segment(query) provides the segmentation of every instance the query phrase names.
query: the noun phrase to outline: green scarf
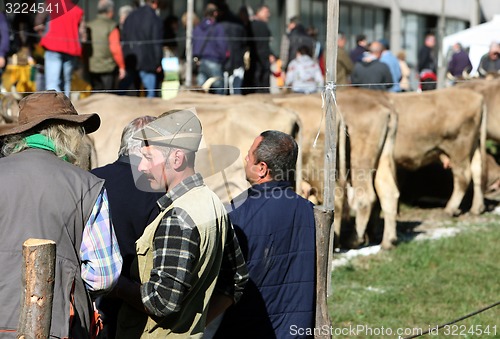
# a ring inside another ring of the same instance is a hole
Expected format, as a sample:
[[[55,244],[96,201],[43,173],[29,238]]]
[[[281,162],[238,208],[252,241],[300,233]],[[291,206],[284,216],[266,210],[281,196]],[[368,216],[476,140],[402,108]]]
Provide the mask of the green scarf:
[[[28,147],[33,148],[42,149],[50,151],[57,155],[55,145],[53,141],[48,137],[44,135],[40,134],[35,134],[29,136],[25,138],[24,139]],[[68,160],[67,156],[63,156],[62,159],[66,161],[68,161]]]

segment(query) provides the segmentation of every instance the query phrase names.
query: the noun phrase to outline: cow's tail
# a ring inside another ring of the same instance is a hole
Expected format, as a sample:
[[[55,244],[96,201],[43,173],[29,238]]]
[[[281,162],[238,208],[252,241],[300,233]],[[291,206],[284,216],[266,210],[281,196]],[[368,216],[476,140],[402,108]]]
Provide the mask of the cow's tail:
[[[484,99],[483,99],[480,130],[479,139],[479,147],[481,158],[481,169],[482,167],[481,176],[481,187],[484,193],[485,192],[487,183],[487,175],[488,177],[487,161],[486,142],[487,136],[487,115],[488,117],[487,105]]]
[[[338,122],[339,120],[338,129],[338,164],[339,178],[339,182],[345,187],[346,182],[348,173],[347,172],[347,159],[348,155],[347,146],[347,129],[344,118],[342,114],[338,114]]]

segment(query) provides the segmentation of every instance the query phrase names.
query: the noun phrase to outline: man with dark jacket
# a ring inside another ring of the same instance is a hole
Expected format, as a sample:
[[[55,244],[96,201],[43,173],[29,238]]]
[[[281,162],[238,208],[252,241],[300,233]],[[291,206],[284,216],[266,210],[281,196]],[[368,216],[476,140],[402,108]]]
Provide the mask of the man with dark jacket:
[[[283,39],[282,44],[280,48],[280,57],[283,66],[283,70],[287,70],[290,63],[296,56],[297,52],[300,47],[305,46],[311,51],[314,51],[316,44],[314,40],[307,32],[303,25],[299,21],[297,17],[292,17],[288,26],[289,33],[287,34],[285,39]]]
[[[147,97],[153,97],[158,96],[158,75],[162,72],[161,63],[163,55],[162,51],[163,25],[162,21],[157,15],[155,11],[158,9],[160,0],[146,0],[144,5],[130,13],[124,23],[122,32],[123,50],[125,60],[127,75],[121,85],[121,89],[128,89],[138,74],[147,92]]]
[[[250,23],[249,41],[250,43],[250,68],[245,74],[245,87],[253,87],[247,90],[247,93],[252,93],[256,92],[265,93],[270,93],[270,79],[271,73],[270,69],[271,61],[274,57],[272,54],[270,46],[271,34],[267,23],[271,15],[269,7],[266,5],[262,5],[258,9],[254,18]]]
[[[248,191],[236,198],[233,202],[236,209],[229,213],[247,263],[250,278],[239,303],[228,308],[215,338],[297,338],[292,332],[294,328],[314,329],[315,299],[315,223],[312,204],[295,193],[292,187],[298,151],[297,143],[290,135],[277,131],[266,131],[256,138],[247,155],[245,169],[247,180],[253,185]]]
[[[389,67],[380,61],[379,60],[384,48],[380,42],[376,41],[370,44],[370,52],[365,54],[361,62],[357,62],[351,75],[351,81],[353,85],[359,85],[363,88],[386,91],[392,87],[393,79]]]
[[[193,31],[193,56],[199,57],[200,63],[197,76],[197,82],[198,86],[202,86],[210,78],[216,78],[212,85],[216,94],[224,94],[223,68],[229,53],[224,28],[216,22],[218,10],[214,4],[210,3],[206,6],[205,13],[205,18],[197,25]]]
[[[240,19],[230,11],[229,6],[225,2],[219,5],[219,15],[217,19],[223,27],[228,40],[229,56],[224,66],[224,71],[228,73],[229,90],[229,94],[241,94],[244,74],[244,53],[246,52],[248,44],[245,27]]]
[[[356,46],[355,48],[351,50],[350,55],[351,61],[354,63],[359,62],[363,59],[363,55],[367,50],[368,42],[365,34],[360,34],[356,36]]]

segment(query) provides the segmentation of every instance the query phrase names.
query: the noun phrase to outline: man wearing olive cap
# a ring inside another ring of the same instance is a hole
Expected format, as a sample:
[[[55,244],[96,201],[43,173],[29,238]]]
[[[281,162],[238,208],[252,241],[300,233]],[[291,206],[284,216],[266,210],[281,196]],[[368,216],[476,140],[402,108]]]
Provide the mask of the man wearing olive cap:
[[[201,123],[196,115],[188,110],[167,112],[135,134],[134,138],[142,140],[144,145],[141,149],[142,157],[138,169],[146,174],[154,190],[164,189],[167,193],[157,201],[161,213],[146,229],[136,244],[141,285],[121,277],[117,289],[117,295],[148,316],[141,316],[130,308],[122,308],[119,318],[117,338],[172,338],[202,338],[206,323],[239,299],[248,277],[245,263],[237,239],[222,202],[204,183],[201,175],[194,170],[195,155],[198,151],[202,135]]]
[[[89,338],[95,328],[92,322],[94,309],[89,292],[94,295],[111,290],[121,272],[122,260],[109,214],[108,200],[103,180],[76,166],[80,157],[84,134],[94,132],[101,125],[98,114],[78,114],[68,98],[62,92],[48,91],[29,95],[21,100],[18,123],[0,126],[0,137],[5,137],[2,152],[6,157],[0,159],[0,183],[4,193],[0,195],[0,266],[2,270],[0,277],[0,338],[17,338],[21,290],[22,244],[29,238],[53,240],[56,244],[55,280],[50,333],[50,338]]]

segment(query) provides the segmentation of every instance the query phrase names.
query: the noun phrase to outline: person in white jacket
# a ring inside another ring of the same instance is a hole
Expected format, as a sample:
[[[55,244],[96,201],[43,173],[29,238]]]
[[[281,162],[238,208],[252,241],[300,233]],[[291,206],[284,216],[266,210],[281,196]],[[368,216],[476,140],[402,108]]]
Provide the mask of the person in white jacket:
[[[312,59],[309,47],[305,46],[300,46],[295,57],[289,64],[285,82],[286,86],[291,86],[292,91],[296,93],[316,93],[324,84],[324,79],[318,63]]]

